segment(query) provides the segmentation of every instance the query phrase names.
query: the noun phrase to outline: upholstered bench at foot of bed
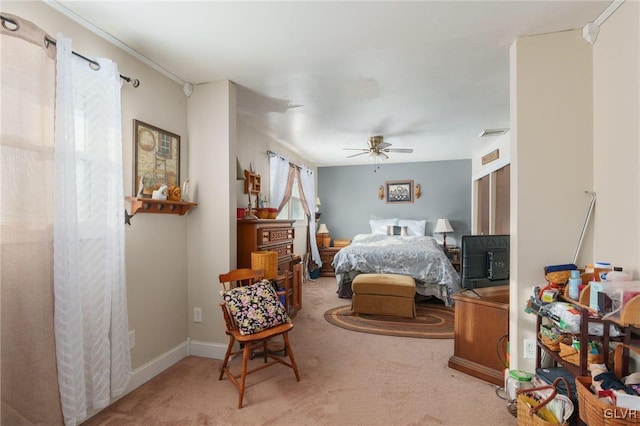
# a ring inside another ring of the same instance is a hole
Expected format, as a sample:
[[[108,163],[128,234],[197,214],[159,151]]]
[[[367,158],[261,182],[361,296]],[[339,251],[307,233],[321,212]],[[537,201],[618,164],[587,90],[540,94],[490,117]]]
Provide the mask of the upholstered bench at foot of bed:
[[[415,280],[411,277],[402,275],[390,274],[359,274],[352,280],[352,310],[356,313],[374,314],[383,315],[393,315],[411,318],[416,318],[416,311],[414,298],[416,290]]]

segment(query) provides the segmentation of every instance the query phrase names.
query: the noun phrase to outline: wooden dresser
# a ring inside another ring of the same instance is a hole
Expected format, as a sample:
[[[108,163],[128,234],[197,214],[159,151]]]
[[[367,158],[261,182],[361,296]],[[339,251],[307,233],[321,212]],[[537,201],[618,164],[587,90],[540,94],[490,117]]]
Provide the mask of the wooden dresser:
[[[301,307],[301,272],[300,267],[296,268],[293,260],[295,231],[293,227],[294,220],[259,219],[253,220],[237,219],[237,268],[251,268],[251,253],[257,251],[274,251],[278,253],[278,272],[283,278],[278,284],[286,290],[286,305],[289,312],[292,317]]]

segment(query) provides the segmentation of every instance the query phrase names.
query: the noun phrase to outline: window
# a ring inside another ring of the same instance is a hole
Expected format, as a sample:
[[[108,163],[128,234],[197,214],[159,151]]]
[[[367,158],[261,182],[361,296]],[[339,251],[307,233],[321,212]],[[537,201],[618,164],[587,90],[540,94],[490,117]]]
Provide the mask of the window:
[[[279,219],[305,220],[306,218],[304,210],[300,196],[298,179],[296,175],[294,178],[292,192],[291,197],[287,203],[279,213],[277,217]]]

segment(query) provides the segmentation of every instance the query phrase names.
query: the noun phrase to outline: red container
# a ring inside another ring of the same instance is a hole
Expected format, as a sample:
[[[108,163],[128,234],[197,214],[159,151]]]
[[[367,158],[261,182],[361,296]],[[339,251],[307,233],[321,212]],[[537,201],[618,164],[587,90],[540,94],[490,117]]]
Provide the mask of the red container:
[[[237,208],[237,218],[240,219],[244,218],[245,217],[245,213],[246,209],[244,208]]]

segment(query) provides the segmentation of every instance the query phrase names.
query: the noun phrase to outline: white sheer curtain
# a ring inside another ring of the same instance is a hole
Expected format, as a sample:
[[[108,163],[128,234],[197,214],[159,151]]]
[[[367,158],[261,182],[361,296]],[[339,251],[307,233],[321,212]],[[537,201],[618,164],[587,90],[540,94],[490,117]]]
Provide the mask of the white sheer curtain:
[[[320,256],[315,236],[316,231],[315,214],[315,202],[316,198],[315,193],[315,184],[313,171],[303,166],[301,166],[299,177],[308,211],[310,212],[309,217],[309,223],[308,227],[311,255],[312,260],[319,266],[322,266],[322,262]]]
[[[89,407],[99,409],[108,405],[111,399],[123,393],[129,381],[131,367],[128,343],[128,321],[126,307],[124,247],[124,194],[122,178],[122,153],[119,73],[115,64],[107,59],[98,60],[101,69],[96,71],[85,61],[72,55],[71,40],[57,33],[54,201],[54,281],[55,315],[54,319],[59,388],[65,424],[75,425],[85,418]]]
[[[280,211],[287,192],[290,166],[288,159],[277,154],[273,155],[270,155],[270,205],[276,208]]]

